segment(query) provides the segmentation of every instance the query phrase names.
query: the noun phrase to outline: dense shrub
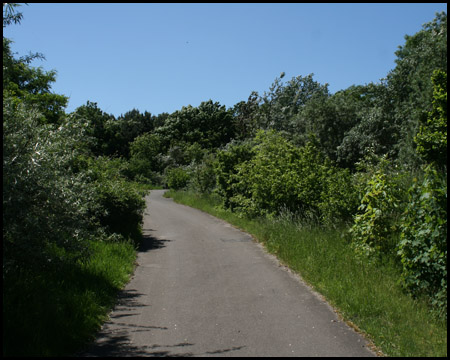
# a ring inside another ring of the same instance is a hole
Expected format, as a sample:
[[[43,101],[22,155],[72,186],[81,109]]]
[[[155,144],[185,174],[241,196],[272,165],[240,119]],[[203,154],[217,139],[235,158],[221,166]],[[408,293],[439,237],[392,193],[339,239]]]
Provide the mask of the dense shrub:
[[[428,163],[432,162],[437,166],[442,168],[447,166],[447,74],[443,71],[437,70],[433,72],[432,80],[434,88],[433,93],[433,106],[431,111],[425,116],[421,118],[421,122],[419,130],[415,138],[415,142],[417,145],[417,153]]]
[[[161,140],[159,136],[151,133],[146,133],[135,138],[133,142],[130,143],[130,157],[128,169],[128,174],[130,178],[135,179],[139,177],[140,179],[144,178],[148,182],[156,182],[158,177],[157,173],[162,170],[162,159],[161,155],[162,149]]]
[[[189,181],[190,177],[188,172],[179,166],[178,168],[172,168],[167,171],[166,176],[166,181],[167,185],[170,189],[174,189],[177,190],[186,187]]]
[[[251,216],[268,215],[275,215],[282,210],[296,213],[302,210],[306,210],[305,204],[301,202],[299,191],[303,192],[303,197],[307,197],[308,188],[299,186],[302,182],[299,164],[300,155],[299,150],[286,140],[279,134],[274,131],[259,131],[254,139],[256,144],[253,150],[255,154],[253,158],[240,164],[237,168],[237,173],[231,176],[234,180],[232,188],[235,195],[229,199],[233,209],[245,215]]]
[[[3,111],[3,275],[14,269],[40,269],[56,262],[73,260],[87,255],[87,246],[86,241],[91,231],[91,224],[88,210],[92,202],[93,190],[87,183],[87,175],[82,172],[75,173],[72,168],[73,161],[84,152],[83,143],[85,124],[75,119],[66,119],[59,125],[41,125],[41,114],[33,108],[19,102],[12,102],[10,98],[4,98]]]
[[[383,164],[372,175],[367,181],[358,211],[354,218],[354,223],[350,231],[355,251],[359,254],[371,257],[391,253],[395,249],[398,230],[398,219],[401,212],[398,187],[392,175],[386,174]]]
[[[214,164],[214,169],[216,177],[216,191],[222,199],[224,208],[232,208],[232,204],[230,200],[232,197],[236,196],[234,184],[237,181],[234,175],[236,175],[238,171],[238,166],[242,163],[251,159],[254,155],[253,142],[249,141],[232,141],[225,148],[217,152]]]
[[[90,210],[95,219],[98,219],[100,225],[106,228],[109,233],[116,233],[121,235],[125,238],[131,238],[137,243],[140,239],[141,233],[140,228],[145,207],[145,202],[140,193],[125,178],[121,173],[126,165],[124,161],[119,159],[112,160],[106,157],[100,157],[95,159],[89,159],[89,167],[88,172],[93,183],[94,191],[94,203]]]
[[[214,169],[214,154],[210,153],[211,154],[205,154],[202,160],[198,162],[193,161],[190,166],[190,186],[193,191],[200,193],[211,193],[214,189],[216,185],[216,177]]]
[[[335,168],[327,158],[318,150],[317,143],[313,137],[304,147],[296,147],[279,133],[272,131],[259,131],[253,141],[253,147],[248,143],[231,146],[227,149],[218,153],[216,167],[218,192],[223,198],[226,206],[243,215],[250,216],[258,216],[265,215],[274,216],[286,211],[305,217],[312,217],[323,222],[331,223],[337,219],[342,220],[349,217],[356,206],[356,198],[352,190],[351,177],[348,171]]]
[[[324,177],[326,184],[322,190],[320,203],[317,205],[320,211],[322,223],[333,226],[338,225],[342,222],[350,222],[358,207],[359,199],[357,189],[354,178],[348,169],[343,169],[335,167],[328,163],[324,172]]]
[[[402,218],[401,227],[401,239],[398,254],[400,255],[403,268],[402,278],[404,286],[414,294],[422,294],[429,295],[441,314],[447,316],[447,176],[437,171],[430,165],[426,167],[423,183],[416,182],[411,188],[409,192],[410,201]]]

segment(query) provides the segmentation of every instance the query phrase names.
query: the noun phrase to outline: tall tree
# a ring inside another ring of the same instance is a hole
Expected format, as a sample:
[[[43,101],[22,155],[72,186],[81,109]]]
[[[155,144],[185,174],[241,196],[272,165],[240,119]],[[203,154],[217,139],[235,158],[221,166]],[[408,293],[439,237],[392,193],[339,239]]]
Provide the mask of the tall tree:
[[[257,122],[256,120],[259,108],[259,102],[258,98],[259,96],[257,92],[253,91],[248,98],[247,102],[243,101],[236,104],[233,108],[233,118],[234,126],[236,130],[236,138],[242,140],[252,138],[256,134],[257,128]]]
[[[422,117],[419,130],[415,138],[417,145],[417,151],[427,163],[434,163],[438,168],[445,169],[447,165],[447,75],[444,71],[436,70],[433,74],[432,81],[434,86],[433,99],[433,107],[426,117]]]
[[[60,123],[64,115],[64,111],[69,99],[65,95],[56,94],[51,92],[51,85],[56,79],[56,70],[44,71],[41,67],[35,68],[30,66],[31,62],[36,59],[44,59],[44,55],[37,53],[15,58],[11,48],[11,40],[7,38],[3,37],[3,94],[14,99],[18,102],[26,101],[27,103],[35,106],[41,114],[40,123]],[[7,26],[13,23],[20,23],[23,15],[15,10],[19,4],[3,4],[3,27]]]
[[[86,105],[79,106],[74,112],[73,115],[83,119],[89,123],[88,133],[92,140],[90,147],[94,156],[107,155],[114,155],[116,149],[116,145],[114,137],[114,123],[115,119],[113,115],[108,114],[102,111],[95,102],[87,101]]]
[[[275,79],[268,92],[259,97],[260,106],[257,115],[257,121],[260,129],[274,129],[278,131],[286,131],[292,133],[293,129],[292,119],[297,115],[308,101],[317,96],[329,96],[328,84],[323,85],[313,80],[313,74],[310,74],[305,77],[301,76],[294,77],[285,84],[281,80],[284,76],[284,72],[280,76]]]
[[[228,110],[217,102],[211,100],[201,103],[198,107],[188,106],[184,107],[180,110],[176,111],[167,118],[163,126],[154,131],[162,136],[166,146],[175,146],[178,142],[190,144],[198,143],[204,148],[209,149],[216,148],[226,144],[234,137],[235,133],[232,114],[232,110]]]
[[[397,145],[401,162],[414,167],[421,163],[415,150],[414,136],[417,134],[421,117],[426,115],[432,108],[433,85],[431,79],[434,70],[441,70],[446,71],[447,67],[447,15],[444,11],[436,14],[433,20],[423,25],[422,30],[411,36],[405,35],[405,44],[399,48],[396,54],[396,66],[387,76],[387,81],[390,100],[395,104],[394,121],[401,125],[400,141]]]

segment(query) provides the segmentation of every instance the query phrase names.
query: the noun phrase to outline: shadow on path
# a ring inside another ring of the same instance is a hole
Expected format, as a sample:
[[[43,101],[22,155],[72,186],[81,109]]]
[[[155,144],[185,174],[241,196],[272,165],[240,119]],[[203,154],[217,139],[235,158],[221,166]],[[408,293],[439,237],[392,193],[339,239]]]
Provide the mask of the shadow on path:
[[[161,239],[160,239],[150,234],[150,232],[156,231],[152,229],[143,229],[143,233],[142,240],[139,247],[139,252],[147,252],[153,250],[154,250],[163,248],[168,245],[166,243],[174,241],[175,240]]]
[[[109,315],[109,319],[103,324],[102,329],[98,332],[94,341],[89,344],[82,350],[75,354],[76,357],[138,357],[142,356],[155,357],[182,357],[211,356],[228,353],[239,350],[245,346],[213,350],[200,353],[190,351],[195,344],[187,342],[172,344],[152,344],[138,345],[132,342],[134,333],[148,333],[148,338],[151,339],[151,332],[164,331],[169,331],[167,327],[154,324],[139,325],[135,320],[142,312],[142,307],[151,306],[142,301],[148,294],[141,293],[133,289],[124,289],[119,292],[114,310]],[[138,251],[145,252],[165,248],[172,240],[158,238],[151,234],[156,230],[150,229],[143,229],[143,236]]]

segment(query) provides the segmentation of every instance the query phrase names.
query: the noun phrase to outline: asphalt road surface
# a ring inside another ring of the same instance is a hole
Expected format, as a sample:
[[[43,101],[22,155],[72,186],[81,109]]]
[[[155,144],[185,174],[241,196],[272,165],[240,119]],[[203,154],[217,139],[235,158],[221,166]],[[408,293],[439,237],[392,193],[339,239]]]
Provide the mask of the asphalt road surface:
[[[80,356],[286,356],[376,356],[369,350],[367,341],[339,319],[331,307],[310,290],[299,278],[280,264],[247,234],[216,218],[195,209],[174,203],[171,199],[162,198],[164,190],[154,190],[146,197],[147,209],[144,221],[144,239],[142,248],[138,255],[138,265],[132,278],[120,295],[116,306],[95,340]]]

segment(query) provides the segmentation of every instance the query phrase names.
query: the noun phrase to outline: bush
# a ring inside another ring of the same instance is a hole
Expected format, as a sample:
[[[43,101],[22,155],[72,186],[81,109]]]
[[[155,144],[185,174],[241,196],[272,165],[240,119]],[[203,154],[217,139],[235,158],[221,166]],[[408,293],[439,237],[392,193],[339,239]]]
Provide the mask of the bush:
[[[441,169],[447,167],[447,74],[441,70],[435,70],[432,77],[434,89],[433,96],[433,109],[427,115],[422,117],[418,133],[416,134],[415,141],[417,145],[417,153],[428,163],[433,163]]]
[[[191,169],[190,186],[195,192],[202,193],[211,193],[215,187],[216,183],[216,176],[214,170],[214,154],[205,154],[202,161],[198,162],[193,162],[190,167]]]
[[[65,262],[87,257],[87,240],[91,230],[88,210],[94,189],[87,184],[87,175],[82,172],[75,173],[72,168],[74,161],[85,150],[82,145],[85,133],[85,124],[75,119],[65,119],[60,126],[52,125],[41,125],[41,114],[31,107],[20,103],[15,103],[4,97],[3,113],[3,277],[19,269],[35,271],[60,262]]]
[[[422,183],[414,183],[409,192],[409,202],[402,218],[401,237],[398,253],[400,255],[403,268],[402,281],[405,287],[416,295],[424,294],[432,298],[432,303],[438,310],[441,315],[447,317],[447,176],[435,170],[432,165],[428,165],[425,170],[425,177]]]
[[[157,172],[162,171],[162,161],[161,156],[162,146],[160,137],[151,133],[145,133],[137,137],[130,144],[130,157],[128,169],[128,176],[132,179],[148,179],[145,181],[154,182],[157,178]]]
[[[352,221],[352,217],[357,211],[359,200],[357,189],[355,185],[355,180],[348,169],[340,169],[329,164],[325,170],[324,179],[325,177],[326,183],[322,191],[320,203],[317,205],[320,211],[322,223],[334,226],[338,225],[342,222]]]
[[[369,179],[366,185],[360,206],[358,208],[359,213],[354,216],[354,223],[350,231],[352,236],[353,246],[357,253],[370,257],[376,256],[381,257],[382,254],[388,254],[392,253],[396,246],[396,240],[398,232],[398,219],[400,212],[400,205],[398,188],[393,178],[385,173],[384,167],[388,164],[384,161],[379,169],[377,169]]]
[[[260,131],[255,138],[255,145],[252,150],[254,157],[235,166],[236,172],[231,175],[228,183],[231,188],[231,196],[229,202],[232,208],[248,216],[256,216],[265,215],[274,216],[286,211],[304,217],[322,217],[321,208],[324,212],[324,216],[329,216],[332,209],[323,204],[331,194],[328,188],[330,175],[338,173],[318,149],[316,141],[313,137],[304,147],[298,148],[274,131]]]
[[[259,131],[253,141],[231,144],[225,149],[218,152],[215,164],[215,169],[217,180],[217,192],[223,199],[225,208],[229,208],[243,215],[252,217],[264,215],[274,216],[288,212],[304,218],[313,218],[327,224],[334,224],[343,220],[348,220],[357,207],[357,199],[349,171],[336,168],[318,149],[317,142],[313,136],[304,147],[296,147],[279,133],[272,131]]]
[[[137,189],[120,174],[120,170],[126,166],[123,160],[100,157],[96,159],[90,159],[88,172],[91,176],[95,190],[94,201],[91,208],[91,212],[94,218],[98,220],[100,225],[106,228],[109,233],[117,233],[126,238],[132,238],[136,243],[140,241],[141,233],[140,228],[145,207],[145,201]]]
[[[251,159],[254,155],[253,143],[248,141],[231,142],[222,150],[217,152],[214,164],[214,170],[216,177],[216,191],[222,199],[224,208],[233,208],[230,200],[233,196],[237,195],[233,185],[236,181],[240,181],[235,177],[238,171],[238,166],[242,163]]]
[[[186,187],[189,181],[190,177],[187,171],[181,168],[172,168],[167,171],[166,175],[166,179],[167,185],[170,189],[174,189],[177,190]]]
[[[232,188],[234,195],[229,199],[233,209],[247,216],[274,215],[278,214],[281,210],[295,213],[305,209],[305,204],[301,200],[307,196],[308,189],[301,186],[302,179],[299,165],[300,154],[297,148],[290,143],[279,134],[274,131],[259,131],[256,136],[253,150],[255,154],[253,158],[238,165],[236,174],[232,176],[233,181]]]

